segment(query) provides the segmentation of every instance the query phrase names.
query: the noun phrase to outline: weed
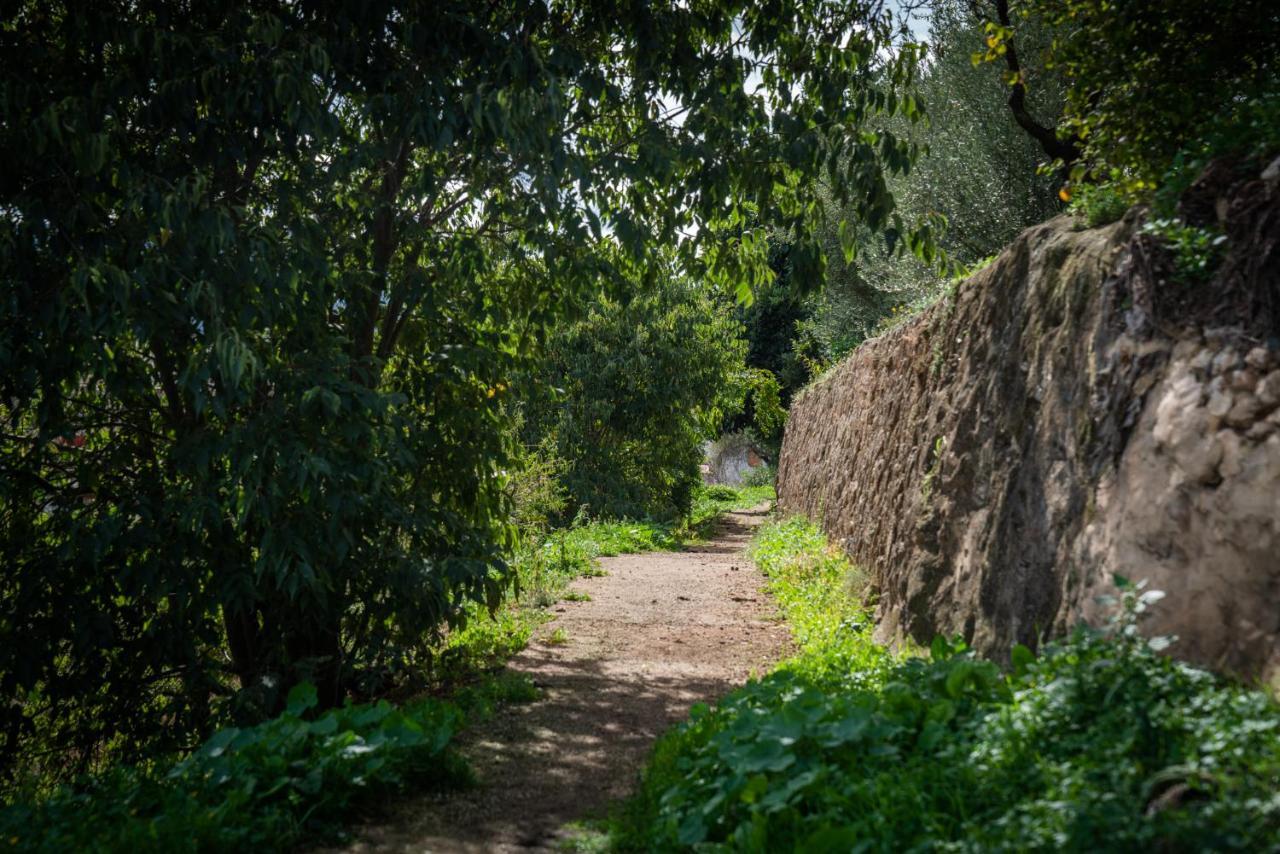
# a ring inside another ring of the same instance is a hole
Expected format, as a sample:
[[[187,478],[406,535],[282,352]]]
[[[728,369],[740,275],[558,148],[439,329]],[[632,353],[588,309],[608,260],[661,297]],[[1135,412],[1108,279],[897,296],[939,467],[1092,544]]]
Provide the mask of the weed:
[[[934,442],[930,456],[931,461],[921,483],[921,496],[926,502],[931,496],[935,480],[941,468],[942,456],[945,446],[945,437],[939,436]]]
[[[385,702],[348,706],[315,715],[316,689],[304,684],[291,691],[284,714],[251,728],[220,730],[184,760],[145,768],[122,766],[59,791],[39,803],[15,803],[0,811],[0,835],[13,850],[176,851],[251,849],[282,850],[340,835],[340,820],[356,809],[410,785],[466,783],[472,778],[465,764],[446,749],[465,715],[456,704],[426,699],[397,709]]]
[[[1073,189],[1069,210],[1089,228],[1093,228],[1116,222],[1122,218],[1132,203],[1131,198],[1120,185],[1112,183],[1084,184]]]
[[[591,601],[592,597],[586,592],[575,590],[567,590],[562,597],[563,601],[574,602],[584,602]]]
[[[1174,265],[1174,278],[1181,283],[1191,285],[1205,283],[1213,276],[1226,251],[1227,237],[1217,230],[1188,225],[1178,218],[1158,218],[1145,223],[1142,230],[1160,240],[1172,252]]]
[[[555,629],[547,638],[545,642],[548,645],[557,646],[569,643],[569,637],[567,631],[561,627]]]

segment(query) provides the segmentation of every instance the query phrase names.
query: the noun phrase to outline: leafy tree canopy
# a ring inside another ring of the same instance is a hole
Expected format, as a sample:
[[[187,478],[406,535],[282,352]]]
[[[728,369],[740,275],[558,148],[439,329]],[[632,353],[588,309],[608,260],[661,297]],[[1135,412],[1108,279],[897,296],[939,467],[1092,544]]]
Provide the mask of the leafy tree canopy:
[[[550,327],[601,290],[620,294],[660,247],[673,247],[684,271],[744,292],[768,278],[764,225],[786,230],[802,280],[819,280],[817,177],[869,227],[910,231],[895,215],[885,173],[907,169],[914,147],[873,120],[885,114],[919,115],[916,101],[898,90],[913,77],[914,49],[888,50],[892,26],[879,2],[465,2],[43,2],[8,4],[0,29],[0,300],[0,696],[0,766],[13,770],[21,748],[36,741],[74,766],[151,747],[187,747],[218,718],[278,709],[289,684],[310,677],[327,705],[341,698],[353,672],[411,672],[425,636],[459,617],[465,600],[496,602],[503,588],[509,421],[496,391],[537,352]]]

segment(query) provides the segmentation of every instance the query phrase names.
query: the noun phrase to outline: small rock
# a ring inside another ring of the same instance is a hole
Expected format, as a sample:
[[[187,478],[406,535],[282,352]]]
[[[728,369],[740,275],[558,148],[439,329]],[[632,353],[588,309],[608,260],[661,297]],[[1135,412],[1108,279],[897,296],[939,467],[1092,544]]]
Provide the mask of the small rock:
[[[1207,327],[1203,331],[1203,337],[1208,344],[1215,347],[1237,339],[1241,332],[1239,328],[1234,326]]]
[[[1242,454],[1241,446],[1242,441],[1238,433],[1228,430],[1222,430],[1217,435],[1217,444],[1221,452],[1220,462],[1218,464],[1218,472],[1224,480],[1238,476],[1242,470],[1241,458]]]
[[[1257,398],[1262,408],[1271,409],[1280,406],[1280,369],[1268,374],[1260,380],[1255,389]]]
[[[1225,224],[1229,210],[1230,200],[1225,197],[1219,197],[1215,202],[1215,213],[1220,225]]]
[[[1182,361],[1189,360],[1197,356],[1198,352],[1203,352],[1199,341],[1193,338],[1186,338],[1177,342],[1172,351],[1172,361]]]
[[[1212,352],[1207,349],[1200,349],[1189,362],[1190,368],[1198,374],[1202,376],[1208,373],[1211,367],[1213,356]]]
[[[1207,389],[1209,395],[1229,393],[1229,384],[1226,376],[1219,375],[1212,378],[1209,383]]]
[[[1214,480],[1217,469],[1223,457],[1223,445],[1219,437],[1229,435],[1238,439],[1232,431],[1221,431],[1209,436],[1198,434],[1182,434],[1172,446],[1173,457],[1178,467],[1194,482],[1208,483]]]
[[[1245,357],[1246,364],[1258,371],[1265,371],[1271,362],[1270,352],[1264,347],[1259,346],[1251,349]]]
[[[1133,390],[1134,395],[1140,397],[1146,394],[1156,382],[1157,378],[1156,372],[1152,371],[1145,374],[1134,383]]]
[[[1231,395],[1224,391],[1218,391],[1212,393],[1208,402],[1207,409],[1210,415],[1215,417],[1222,418],[1226,416],[1233,408],[1233,400]]]
[[[1258,375],[1256,371],[1247,368],[1232,372],[1229,377],[1229,385],[1232,390],[1238,392],[1253,392],[1258,382]]]
[[[1245,434],[1248,439],[1255,441],[1260,441],[1266,438],[1278,429],[1278,424],[1269,420],[1260,420],[1254,423]]]
[[[1246,429],[1252,425],[1260,413],[1261,407],[1257,399],[1251,395],[1242,395],[1237,397],[1229,412],[1224,417],[1226,424],[1237,429]]]
[[[1261,174],[1261,179],[1269,183],[1275,183],[1280,182],[1280,156],[1278,156],[1265,168]]]
[[[1230,347],[1225,347],[1214,358],[1212,364],[1212,373],[1215,375],[1224,375],[1238,367],[1240,363],[1239,355]]]
[[[1165,390],[1157,406],[1153,435],[1156,442],[1161,445],[1170,446],[1179,434],[1193,429],[1188,425],[1203,426],[1197,420],[1196,412],[1201,402],[1202,387],[1191,375],[1181,374],[1173,379]]]

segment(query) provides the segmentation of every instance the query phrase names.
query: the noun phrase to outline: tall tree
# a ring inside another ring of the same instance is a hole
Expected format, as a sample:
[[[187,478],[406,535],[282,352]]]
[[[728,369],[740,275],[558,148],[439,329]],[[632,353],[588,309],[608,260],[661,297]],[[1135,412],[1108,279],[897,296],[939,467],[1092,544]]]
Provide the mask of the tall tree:
[[[908,167],[911,146],[872,124],[875,115],[915,106],[892,91],[912,77],[914,51],[885,52],[890,26],[877,0],[665,3],[557,0],[190,3],[183,0],[107,0],[91,4],[31,0],[9,5],[0,29],[0,300],[0,697],[0,764],[12,768],[20,746],[37,737],[83,766],[105,752],[187,744],[225,709],[269,711],[291,682],[312,678],[326,703],[340,699],[353,668],[382,668],[459,615],[465,600],[496,602],[504,583],[506,418],[491,392],[539,348],[549,326],[595,293],[626,288],[617,258],[641,268],[659,247],[673,247],[685,269],[744,291],[767,276],[765,241],[746,221],[788,230],[794,266],[818,273],[816,179],[820,174],[872,229],[889,225],[894,211],[884,174]]]

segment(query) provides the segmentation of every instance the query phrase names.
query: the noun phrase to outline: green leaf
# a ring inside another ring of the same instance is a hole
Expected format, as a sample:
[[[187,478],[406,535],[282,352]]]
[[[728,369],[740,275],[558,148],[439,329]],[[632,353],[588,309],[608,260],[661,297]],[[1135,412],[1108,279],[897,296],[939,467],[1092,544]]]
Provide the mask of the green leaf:
[[[289,692],[286,701],[286,714],[295,717],[299,717],[304,713],[317,705],[318,701],[317,691],[314,685],[308,682],[297,683]]]

